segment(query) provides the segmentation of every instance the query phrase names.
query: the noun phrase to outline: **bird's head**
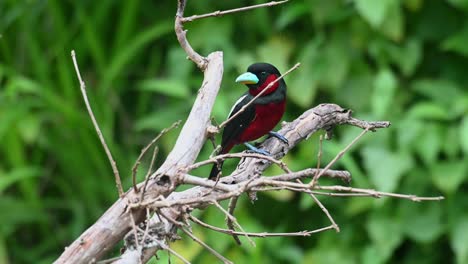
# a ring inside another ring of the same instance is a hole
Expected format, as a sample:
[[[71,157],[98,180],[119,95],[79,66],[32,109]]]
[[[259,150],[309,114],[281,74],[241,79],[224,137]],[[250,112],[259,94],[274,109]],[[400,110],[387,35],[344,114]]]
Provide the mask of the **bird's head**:
[[[264,89],[272,82],[278,78],[281,74],[276,67],[270,64],[266,63],[256,63],[249,66],[246,72],[237,77],[236,82],[245,84],[249,89],[249,93],[254,96],[261,92]],[[285,85],[284,80],[282,79],[273,85],[265,93],[264,91],[263,95],[271,94],[278,89],[279,85]]]

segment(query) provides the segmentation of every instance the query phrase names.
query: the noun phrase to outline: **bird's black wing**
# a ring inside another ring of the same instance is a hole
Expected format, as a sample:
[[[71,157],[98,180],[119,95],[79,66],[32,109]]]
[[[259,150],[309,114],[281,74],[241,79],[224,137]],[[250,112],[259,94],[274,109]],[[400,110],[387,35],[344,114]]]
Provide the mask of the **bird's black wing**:
[[[223,148],[231,143],[236,140],[249,125],[255,118],[255,106],[256,105],[252,104],[227,124],[223,132],[222,141],[221,145]],[[230,114],[229,113],[229,118],[239,111],[242,110],[240,109],[254,98],[248,92],[242,96],[236,103],[233,107]],[[221,152],[224,150],[222,148]]]

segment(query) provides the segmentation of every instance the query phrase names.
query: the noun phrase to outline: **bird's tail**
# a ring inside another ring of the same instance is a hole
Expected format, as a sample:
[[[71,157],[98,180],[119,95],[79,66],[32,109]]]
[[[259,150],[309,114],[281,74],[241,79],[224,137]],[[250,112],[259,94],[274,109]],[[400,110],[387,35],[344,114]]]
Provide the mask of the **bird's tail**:
[[[214,180],[219,176],[217,175],[221,172],[223,164],[224,164],[224,160],[220,160],[219,162],[215,163],[214,164],[212,168],[209,176],[208,179],[213,180]],[[233,147],[235,145],[232,143],[230,144],[225,145],[227,146],[222,147],[218,154],[219,155],[228,153]]]
[[[209,176],[208,179],[213,180],[215,180],[218,176],[218,175],[221,171],[224,161],[224,160],[221,161],[217,163],[214,163],[213,167],[212,168]]]

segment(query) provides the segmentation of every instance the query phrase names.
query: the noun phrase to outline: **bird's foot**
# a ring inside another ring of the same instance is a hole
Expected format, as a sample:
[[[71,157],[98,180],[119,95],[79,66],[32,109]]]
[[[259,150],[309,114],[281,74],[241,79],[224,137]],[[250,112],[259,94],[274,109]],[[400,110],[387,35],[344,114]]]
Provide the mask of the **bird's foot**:
[[[289,143],[288,139],[287,139],[282,135],[274,131],[270,131],[268,134],[272,137],[274,137],[278,139],[284,143],[288,145],[289,145]]]
[[[244,143],[244,144],[249,150],[247,151],[251,152],[267,156],[271,156],[272,155],[268,152],[262,149],[257,148],[252,145],[248,143]]]

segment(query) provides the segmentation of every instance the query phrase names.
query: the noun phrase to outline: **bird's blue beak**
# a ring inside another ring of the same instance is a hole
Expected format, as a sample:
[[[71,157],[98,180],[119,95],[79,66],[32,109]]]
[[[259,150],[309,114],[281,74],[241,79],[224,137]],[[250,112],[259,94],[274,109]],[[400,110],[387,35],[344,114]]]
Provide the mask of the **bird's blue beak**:
[[[236,78],[235,82],[245,84],[257,84],[259,81],[258,77],[254,74],[250,72],[247,72],[242,74]]]

